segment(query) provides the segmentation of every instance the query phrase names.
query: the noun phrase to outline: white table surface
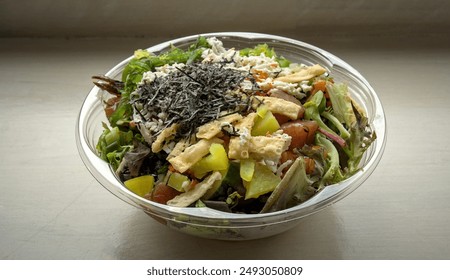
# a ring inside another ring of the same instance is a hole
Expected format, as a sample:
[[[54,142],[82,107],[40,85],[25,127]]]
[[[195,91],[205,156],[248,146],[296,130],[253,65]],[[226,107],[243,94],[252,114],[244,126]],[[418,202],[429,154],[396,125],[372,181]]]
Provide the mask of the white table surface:
[[[182,234],[164,227],[139,210],[114,197],[93,178],[81,161],[75,143],[75,124],[80,107],[92,84],[89,76],[105,72],[132,53],[134,49],[147,47],[166,38],[80,39],[0,39],[0,259],[450,259],[450,49],[449,36],[419,36],[413,37],[392,35],[372,37],[330,36],[299,38],[334,53],[359,70],[377,91],[384,106],[388,124],[388,140],[384,156],[375,172],[360,188],[338,203],[304,219],[297,227],[280,235],[260,240],[237,242],[206,240]]]

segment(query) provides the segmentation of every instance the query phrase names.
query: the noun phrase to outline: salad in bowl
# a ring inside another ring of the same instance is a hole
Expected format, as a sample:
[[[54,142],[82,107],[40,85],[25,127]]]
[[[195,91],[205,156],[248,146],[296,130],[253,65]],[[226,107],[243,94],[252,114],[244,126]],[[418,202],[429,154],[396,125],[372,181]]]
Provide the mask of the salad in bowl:
[[[264,42],[265,36],[251,44],[225,46],[234,40],[245,40],[242,33],[216,33],[183,38],[183,47],[171,42],[161,51],[156,52],[151,49],[139,49],[121,65],[120,75],[93,75],[97,99],[104,116],[101,123],[101,132],[91,144],[97,157],[106,163],[123,190],[149,214],[167,223],[166,215],[151,210],[160,207],[166,211],[184,213],[182,209],[192,209],[193,216],[201,217],[205,211],[212,211],[206,216],[221,217],[270,217],[307,207],[318,209],[316,201],[327,188],[340,185],[363,173],[367,162],[376,165],[384,146],[373,150],[380,134],[384,138],[384,130],[375,129],[373,114],[352,88],[354,81],[341,79],[347,65],[334,56],[321,61],[297,60],[288,46],[298,44],[275,36]],[[222,226],[230,227],[229,218],[222,220]],[[183,216],[183,224],[191,224],[191,218]],[[322,52],[312,54],[321,57]],[[212,221],[209,226],[218,226]],[[297,219],[293,216],[285,220]]]

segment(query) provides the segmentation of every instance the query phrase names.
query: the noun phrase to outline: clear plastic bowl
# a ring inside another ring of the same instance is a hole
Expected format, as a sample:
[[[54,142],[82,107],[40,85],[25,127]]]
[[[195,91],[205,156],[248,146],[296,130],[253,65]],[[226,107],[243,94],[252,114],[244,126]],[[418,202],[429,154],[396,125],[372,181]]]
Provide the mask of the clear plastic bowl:
[[[260,43],[266,43],[273,47],[277,53],[292,61],[311,65],[316,63],[326,68],[335,81],[347,83],[352,97],[366,110],[370,125],[377,134],[377,139],[367,151],[361,162],[361,170],[349,178],[337,184],[328,186],[307,201],[294,207],[281,211],[262,214],[241,214],[227,213],[208,208],[184,208],[172,207],[156,203],[145,199],[129,191],[118,179],[108,164],[98,156],[95,147],[98,139],[103,130],[102,123],[107,121],[100,101],[97,97],[100,89],[94,86],[87,96],[80,111],[76,129],[76,137],[78,149],[81,157],[87,168],[100,184],[120,199],[140,209],[159,222],[171,228],[188,234],[211,239],[234,240],[245,240],[261,238],[275,235],[288,230],[298,224],[303,217],[313,214],[340,200],[352,192],[364,182],[374,170],[379,162],[383,153],[386,141],[386,121],[382,105],[376,93],[363,76],[351,66],[331,53],[306,43],[283,37],[264,34],[227,32],[219,33],[200,34],[207,37],[216,37],[221,40],[226,48],[234,47],[238,49],[255,46]],[[197,40],[198,35],[194,35],[177,39],[159,44],[147,49],[156,54],[166,51],[172,45],[182,48],[186,48]],[[110,70],[106,75],[119,80],[122,70],[131,58],[129,57]]]

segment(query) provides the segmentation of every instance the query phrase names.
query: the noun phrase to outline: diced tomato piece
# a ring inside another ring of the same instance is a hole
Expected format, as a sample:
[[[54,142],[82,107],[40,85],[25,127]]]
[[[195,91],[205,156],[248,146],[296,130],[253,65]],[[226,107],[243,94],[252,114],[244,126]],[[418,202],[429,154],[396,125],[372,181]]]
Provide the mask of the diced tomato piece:
[[[314,121],[309,121],[297,120],[282,124],[281,128],[283,132],[291,136],[291,144],[289,150],[296,148],[301,148],[306,144],[311,145],[314,141],[314,136],[318,128],[318,124]]]
[[[167,204],[167,200],[168,201],[172,199],[182,193],[163,183],[160,183],[155,186],[153,191],[150,197],[150,200],[163,204]]]

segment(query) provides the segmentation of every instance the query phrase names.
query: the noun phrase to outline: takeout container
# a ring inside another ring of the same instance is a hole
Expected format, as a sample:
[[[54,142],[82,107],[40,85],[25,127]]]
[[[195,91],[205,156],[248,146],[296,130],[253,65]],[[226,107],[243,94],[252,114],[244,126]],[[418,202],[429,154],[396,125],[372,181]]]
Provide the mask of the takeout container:
[[[120,199],[140,209],[159,222],[173,229],[189,234],[206,238],[228,240],[245,240],[261,238],[275,235],[288,230],[297,225],[303,217],[313,214],[340,200],[358,188],[370,175],[374,171],[382,156],[386,141],[386,121],[382,105],[375,91],[361,74],[348,64],[331,53],[306,43],[300,41],[278,36],[254,33],[227,32],[219,33],[200,34],[206,37],[216,37],[224,43],[224,47],[240,49],[254,46],[260,43],[265,43],[274,48],[277,54],[285,57],[293,62],[303,63],[307,65],[319,64],[327,69],[336,82],[344,82],[348,84],[350,93],[354,99],[366,112],[371,127],[376,132],[377,137],[360,162],[361,170],[349,178],[337,184],[329,185],[306,202],[285,210],[271,213],[259,214],[241,214],[227,213],[208,208],[181,208],[168,206],[149,201],[133,193],[126,188],[115,175],[109,165],[98,156],[95,147],[99,137],[103,130],[101,122],[107,122],[102,105],[97,96],[100,89],[94,86],[87,96],[80,111],[76,129],[76,140],[80,155],[87,168],[100,184]],[[164,42],[147,49],[151,52],[157,54],[168,50],[172,45],[182,48],[186,48],[197,40],[199,35],[195,35]],[[129,57],[107,72],[107,76],[120,80],[121,72],[132,57]]]

